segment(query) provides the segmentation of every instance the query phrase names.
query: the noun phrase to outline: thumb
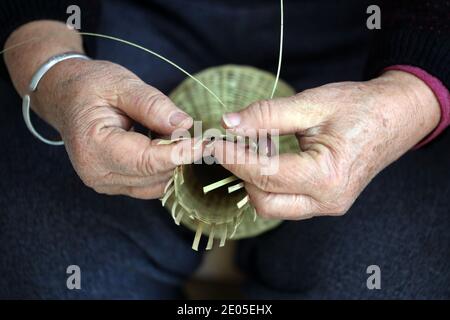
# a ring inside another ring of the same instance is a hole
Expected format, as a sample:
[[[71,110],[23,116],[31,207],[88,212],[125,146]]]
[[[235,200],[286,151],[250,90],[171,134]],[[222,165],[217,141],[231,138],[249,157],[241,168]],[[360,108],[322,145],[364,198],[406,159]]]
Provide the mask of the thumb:
[[[153,131],[166,135],[171,133],[177,129],[188,129],[193,125],[193,120],[190,116],[180,109],[164,94],[155,88],[142,82],[139,82],[131,86],[117,97],[117,107],[135,120]]]
[[[270,130],[274,129],[279,131],[279,135],[288,134],[292,134],[319,124],[323,119],[323,112],[309,103],[303,94],[299,94],[291,97],[257,101],[246,108],[238,112],[224,114],[222,118],[222,123],[225,128],[240,133],[247,133],[253,130],[263,129]]]

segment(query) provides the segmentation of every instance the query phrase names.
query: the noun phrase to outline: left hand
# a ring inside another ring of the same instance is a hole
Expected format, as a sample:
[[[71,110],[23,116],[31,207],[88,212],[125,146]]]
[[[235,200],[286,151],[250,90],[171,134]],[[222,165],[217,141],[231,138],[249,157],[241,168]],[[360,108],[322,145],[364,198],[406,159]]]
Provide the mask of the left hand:
[[[296,134],[300,148],[299,153],[279,155],[279,169],[274,175],[261,175],[261,164],[221,164],[227,169],[243,180],[251,202],[255,207],[258,214],[264,217],[296,220],[325,215],[341,215],[346,213],[358,196],[374,176],[413,147],[435,128],[440,118],[439,104],[433,93],[426,84],[414,76],[400,71],[388,71],[376,79],[366,82],[347,82],[331,84],[302,92],[292,97],[256,102],[240,112],[224,115],[223,126],[240,135],[246,135],[246,131],[262,129],[278,129],[281,134]],[[229,142],[217,142],[214,147],[214,153],[217,159],[224,159],[224,152],[230,152],[235,145]],[[255,156],[242,148],[237,152],[247,152],[249,157]]]

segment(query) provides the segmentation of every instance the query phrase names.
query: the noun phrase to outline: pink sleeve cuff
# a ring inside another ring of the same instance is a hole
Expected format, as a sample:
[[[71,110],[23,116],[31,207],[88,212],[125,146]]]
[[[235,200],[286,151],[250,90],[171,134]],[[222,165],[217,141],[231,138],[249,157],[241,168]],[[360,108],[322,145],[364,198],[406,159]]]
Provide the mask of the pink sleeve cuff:
[[[434,93],[438,100],[440,105],[441,111],[441,118],[439,123],[437,127],[424,139],[415,147],[416,149],[421,147],[425,145],[430,142],[442,133],[450,124],[450,95],[449,91],[443,83],[439,80],[420,68],[408,65],[395,65],[390,67],[385,68],[384,71],[395,70],[407,72],[414,75],[420,79],[427,84]]]

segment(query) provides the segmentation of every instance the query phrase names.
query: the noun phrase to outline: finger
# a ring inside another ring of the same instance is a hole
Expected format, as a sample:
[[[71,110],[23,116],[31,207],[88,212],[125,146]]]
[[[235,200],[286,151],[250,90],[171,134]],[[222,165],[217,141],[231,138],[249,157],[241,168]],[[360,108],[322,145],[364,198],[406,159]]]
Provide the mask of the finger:
[[[308,219],[315,216],[321,215],[319,209],[315,204],[315,200],[307,196],[301,195],[268,193],[260,189],[253,185],[247,183],[244,185],[249,196],[250,202],[255,208],[259,216],[266,218],[292,220],[301,220]]]
[[[131,84],[116,97],[115,105],[129,116],[143,125],[152,130],[162,134],[170,134],[176,129],[189,129],[193,123],[193,119],[183,111],[176,106],[168,97],[153,87],[146,84],[138,79],[132,83],[130,79]]]
[[[113,173],[108,178],[105,182],[109,185],[125,186],[132,187],[149,187],[156,184],[167,183],[169,179],[173,176],[173,170],[171,170],[166,172],[158,174],[151,176],[131,176]]]
[[[159,184],[154,186],[148,187],[129,187],[125,189],[125,193],[124,194],[129,196],[133,198],[140,199],[144,200],[159,199],[164,195],[164,190],[166,185],[164,182],[163,184]]]
[[[230,129],[238,133],[251,135],[256,131],[261,129],[270,130],[279,130],[280,135],[295,133],[318,125],[325,120],[329,112],[326,108],[318,108],[314,106],[309,97],[308,91],[291,97],[268,100],[257,101],[246,108],[238,112],[225,114],[222,119],[222,123],[225,128]]]
[[[143,135],[135,132],[128,132],[118,128],[105,128],[100,134],[100,141],[99,145],[104,163],[109,170],[123,175],[140,176],[150,176],[166,172],[173,169],[179,165],[194,162],[202,157],[202,150],[194,148],[194,140],[188,140],[182,141],[169,145],[156,145],[150,139]]]
[[[250,150],[245,149],[234,143],[228,142],[217,141],[214,145],[213,153],[218,162],[224,167],[238,177],[245,181],[250,183],[267,192],[290,194],[307,194],[315,197],[319,197],[326,187],[331,173],[328,172],[327,165],[320,165],[323,161],[321,156],[315,153],[304,152],[297,154],[283,154],[270,157],[259,156]]]
[[[162,197],[164,193],[165,183],[160,183],[162,184],[157,184],[152,186],[146,187],[141,187],[119,186],[114,186],[99,188],[97,188],[97,192],[109,195],[121,195],[128,196],[133,198],[145,200],[158,199]]]

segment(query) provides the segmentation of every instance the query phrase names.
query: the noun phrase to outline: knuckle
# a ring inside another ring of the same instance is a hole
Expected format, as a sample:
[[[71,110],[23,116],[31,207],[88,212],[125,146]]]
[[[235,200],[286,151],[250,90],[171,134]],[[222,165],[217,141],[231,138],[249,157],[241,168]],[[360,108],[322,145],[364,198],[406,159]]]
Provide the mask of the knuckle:
[[[252,176],[251,179],[250,184],[251,183],[255,185],[260,189],[264,191],[271,191],[271,189],[273,185],[273,176],[269,175],[258,175],[255,177]]]
[[[87,123],[85,127],[84,133],[82,133],[82,135],[86,141],[86,144],[100,145],[103,144],[105,138],[108,138],[108,135],[111,135],[116,132],[112,130],[103,130],[105,126],[101,121],[100,121],[95,120],[90,123]],[[105,133],[106,134],[101,134],[101,133]],[[82,137],[80,138],[83,139]]]
[[[345,181],[343,178],[343,171],[341,167],[329,153],[324,153],[319,160],[319,177],[319,188],[323,191],[325,195],[332,195],[341,194],[344,189],[345,185]]]
[[[149,176],[154,175],[156,171],[154,157],[153,150],[150,148],[148,148],[144,150],[138,158],[137,167],[137,171],[143,174],[144,175]]]
[[[255,120],[256,121],[264,126],[266,126],[270,124],[271,120],[275,116],[273,113],[273,104],[272,100],[261,100],[254,103],[249,107],[249,111],[251,115]]]
[[[161,107],[168,104],[169,102],[169,98],[160,92],[151,95],[145,94],[147,95],[141,95],[136,99],[138,99],[137,104],[138,105],[143,116],[151,118],[152,117],[154,117],[155,113],[162,109],[161,108]]]
[[[275,175],[265,175],[261,174],[251,178],[251,179],[255,180],[252,183],[260,189],[267,192],[276,192],[281,186]],[[279,177],[278,180],[280,180]]]

